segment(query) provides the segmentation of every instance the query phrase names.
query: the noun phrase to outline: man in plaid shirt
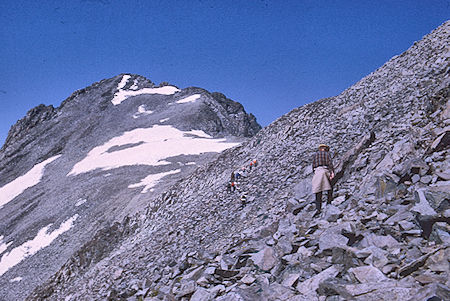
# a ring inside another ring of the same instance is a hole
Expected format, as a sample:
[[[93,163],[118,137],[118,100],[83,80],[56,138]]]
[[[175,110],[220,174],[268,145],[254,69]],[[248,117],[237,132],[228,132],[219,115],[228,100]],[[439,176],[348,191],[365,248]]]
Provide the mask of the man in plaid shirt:
[[[321,212],[322,196],[322,191],[328,191],[328,198],[327,203],[330,204],[333,198],[333,190],[330,182],[334,177],[334,169],[331,157],[329,151],[329,146],[320,143],[318,151],[314,154],[313,159],[312,167],[313,167],[314,174],[312,182],[312,189],[315,194],[316,213],[315,216]]]

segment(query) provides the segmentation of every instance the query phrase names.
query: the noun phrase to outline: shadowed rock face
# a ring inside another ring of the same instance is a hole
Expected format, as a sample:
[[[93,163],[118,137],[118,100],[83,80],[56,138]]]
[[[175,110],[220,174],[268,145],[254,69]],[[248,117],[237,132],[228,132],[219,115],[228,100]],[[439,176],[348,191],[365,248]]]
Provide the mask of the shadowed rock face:
[[[29,300],[127,299],[234,300],[317,300],[320,296],[343,300],[410,300],[449,299],[449,225],[442,220],[449,217],[448,146],[441,142],[450,124],[449,83],[449,21],[433,32],[339,95],[298,108],[283,116],[238,147],[224,151],[216,160],[201,167],[162,193],[148,199],[144,210],[114,225],[107,225],[69,259],[58,272],[29,296]],[[323,214],[313,219],[312,195],[309,189],[312,176],[311,156],[321,142],[331,146],[338,176],[333,204],[324,206]],[[237,192],[228,193],[224,187],[232,171],[247,165],[255,158],[259,165],[245,172]],[[434,224],[427,240],[421,229],[424,220],[433,220]],[[102,240],[110,242],[106,248]]]
[[[98,237],[97,231],[145,208],[149,200],[192,172],[198,167],[215,158],[223,150],[237,145],[247,140],[261,129],[254,116],[246,113],[242,105],[221,95],[198,88],[179,89],[168,84],[157,86],[140,75],[123,74],[99,82],[75,92],[57,108],[41,105],[31,110],[11,128],[5,144],[0,152],[0,300],[12,300],[23,299],[35,287],[59,270],[76,250]],[[102,258],[103,254],[110,252],[122,236],[119,230],[125,227],[116,227],[111,239],[105,240],[95,258]],[[81,262],[93,262],[87,259]]]

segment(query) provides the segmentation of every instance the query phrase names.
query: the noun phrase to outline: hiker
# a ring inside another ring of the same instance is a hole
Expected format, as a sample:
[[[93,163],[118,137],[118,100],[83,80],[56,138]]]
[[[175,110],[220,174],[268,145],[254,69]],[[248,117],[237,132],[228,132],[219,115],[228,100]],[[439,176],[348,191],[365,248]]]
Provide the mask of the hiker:
[[[233,192],[237,190],[235,189],[239,190],[239,187],[238,187],[236,182],[232,181],[234,182],[230,182],[231,187],[231,191]]]
[[[240,175],[242,177],[247,177],[248,175],[246,167],[245,166],[241,168]]]
[[[235,173],[235,177],[236,181],[239,181],[241,177],[241,175],[239,171],[236,171]]]
[[[256,167],[257,167],[258,162],[257,161],[255,158],[253,161],[253,166]]]
[[[329,151],[329,146],[325,144],[320,144],[317,152],[314,154],[313,159],[312,168],[313,166],[314,175],[312,181],[312,190],[315,195],[316,213],[313,215],[316,216],[321,213],[322,199],[322,192],[327,191],[328,193],[327,204],[331,204],[333,197],[333,188],[330,181],[334,178],[334,169],[331,157]]]

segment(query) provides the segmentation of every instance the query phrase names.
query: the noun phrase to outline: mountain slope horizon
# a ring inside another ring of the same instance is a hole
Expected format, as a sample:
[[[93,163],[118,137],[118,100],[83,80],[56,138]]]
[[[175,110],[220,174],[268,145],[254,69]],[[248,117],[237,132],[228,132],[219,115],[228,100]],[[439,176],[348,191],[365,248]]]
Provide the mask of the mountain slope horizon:
[[[217,160],[204,165],[160,195],[148,199],[145,211],[128,217],[122,222],[103,228],[92,240],[77,251],[58,272],[29,296],[28,300],[51,299],[171,300],[449,300],[449,193],[450,77],[450,50],[449,46],[450,20],[339,95],[302,106],[279,118],[240,146],[223,151]],[[310,184],[312,173],[310,157],[320,143],[331,145],[336,165],[335,199],[318,218],[314,218]],[[228,194],[224,187],[233,171],[247,165],[254,158],[259,162],[242,181],[238,192]]]

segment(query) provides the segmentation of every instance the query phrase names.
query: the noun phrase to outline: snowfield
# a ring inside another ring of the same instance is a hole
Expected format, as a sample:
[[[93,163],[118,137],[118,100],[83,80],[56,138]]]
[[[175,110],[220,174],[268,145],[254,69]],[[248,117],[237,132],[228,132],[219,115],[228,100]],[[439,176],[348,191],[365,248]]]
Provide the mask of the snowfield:
[[[175,102],[179,104],[185,103],[194,102],[202,96],[199,94],[194,94],[194,95],[181,99],[177,101]]]
[[[53,225],[51,224],[44,227],[39,231],[34,239],[28,241],[6,253],[1,257],[0,264],[0,276],[7,272],[8,270],[16,265],[26,258],[35,254],[40,250],[50,245],[58,236],[71,229],[75,221],[78,217],[78,213],[61,224],[59,228],[48,234],[48,229]]]
[[[226,142],[226,139],[213,139],[208,135],[202,131],[198,130],[186,131],[181,131],[171,126],[165,125],[155,125],[149,128],[141,128],[126,132],[122,135],[114,138],[102,145],[91,150],[84,159],[74,165],[68,176],[76,175],[92,171],[98,169],[109,170],[125,166],[142,165],[158,166],[171,164],[164,159],[180,155],[196,155],[207,152],[220,152],[226,149],[239,145],[241,143],[232,143]],[[123,145],[136,145],[126,148],[111,152],[107,151],[115,147],[125,146]]]
[[[180,90],[173,86],[165,86],[157,88],[145,88],[138,90],[125,90],[123,89],[131,77],[130,75],[124,75],[121,81],[118,85],[118,92],[114,93],[114,98],[110,101],[115,105],[119,105],[125,100],[129,97],[134,96],[145,94],[155,94],[168,95],[172,95]],[[136,87],[134,83],[131,88],[135,89]]]
[[[34,186],[39,183],[43,175],[44,170],[46,165],[52,162],[61,156],[57,155],[46,160],[40,163],[35,165],[32,169],[25,174],[17,178],[16,179],[0,188],[0,209],[6,204],[11,201],[16,197],[21,194],[28,188]]]
[[[141,182],[134,184],[129,185],[128,188],[135,188],[139,187],[144,186],[143,191],[142,189],[141,193],[146,193],[149,191],[153,191],[152,187],[155,187],[158,182],[164,177],[168,175],[175,174],[181,172],[181,171],[182,170],[179,169],[175,170],[162,173],[154,174],[152,174],[141,180]]]

